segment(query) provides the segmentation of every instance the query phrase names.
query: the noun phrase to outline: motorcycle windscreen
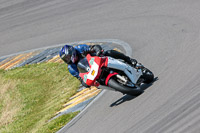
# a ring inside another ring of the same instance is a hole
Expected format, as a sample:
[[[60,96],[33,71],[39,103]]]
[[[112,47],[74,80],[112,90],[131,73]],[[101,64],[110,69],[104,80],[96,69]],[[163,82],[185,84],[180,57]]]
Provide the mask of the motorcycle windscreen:
[[[79,73],[86,73],[90,71],[90,67],[88,62],[86,58],[81,59],[78,63],[77,66],[77,67],[79,71]]]

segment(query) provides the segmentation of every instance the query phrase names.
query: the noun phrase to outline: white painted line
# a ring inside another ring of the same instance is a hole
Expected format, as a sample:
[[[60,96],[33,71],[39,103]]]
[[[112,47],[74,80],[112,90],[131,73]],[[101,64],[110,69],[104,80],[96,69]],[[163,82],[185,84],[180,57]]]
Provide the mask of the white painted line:
[[[25,51],[12,54],[8,55],[7,55],[0,57],[0,59],[6,58],[12,56],[14,56],[20,54],[27,53],[29,52],[42,50],[52,48],[60,47],[66,45],[78,44],[83,43],[89,43],[87,42],[94,43],[104,42],[109,43],[115,43],[121,46],[125,49],[127,55],[130,56],[131,56],[132,52],[132,50],[128,43],[125,42],[118,39],[99,39],[95,40],[87,40],[74,42],[59,44],[57,44],[53,46],[49,46],[35,49]]]

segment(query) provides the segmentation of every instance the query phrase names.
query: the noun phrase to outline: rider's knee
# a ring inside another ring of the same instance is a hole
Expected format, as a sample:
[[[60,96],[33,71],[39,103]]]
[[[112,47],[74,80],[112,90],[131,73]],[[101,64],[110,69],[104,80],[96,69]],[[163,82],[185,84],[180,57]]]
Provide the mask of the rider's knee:
[[[107,56],[111,56],[115,54],[114,51],[115,50],[107,50],[105,54]]]

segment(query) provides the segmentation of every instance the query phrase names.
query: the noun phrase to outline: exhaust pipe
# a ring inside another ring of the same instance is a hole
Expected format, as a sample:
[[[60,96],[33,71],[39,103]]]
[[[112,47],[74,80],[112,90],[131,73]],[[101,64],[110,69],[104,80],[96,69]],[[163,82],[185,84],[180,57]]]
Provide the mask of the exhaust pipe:
[[[115,76],[124,82],[127,83],[129,81],[120,75],[118,74]]]

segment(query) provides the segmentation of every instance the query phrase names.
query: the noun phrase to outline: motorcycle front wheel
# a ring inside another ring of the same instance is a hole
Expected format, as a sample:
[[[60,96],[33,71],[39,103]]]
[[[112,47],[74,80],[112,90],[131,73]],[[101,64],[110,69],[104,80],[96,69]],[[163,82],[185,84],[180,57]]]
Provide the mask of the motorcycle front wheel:
[[[144,91],[138,87],[131,87],[125,86],[118,82],[115,78],[111,78],[108,82],[108,86],[116,90],[117,91],[124,93],[122,94],[127,94],[135,96],[137,96],[143,93]]]

